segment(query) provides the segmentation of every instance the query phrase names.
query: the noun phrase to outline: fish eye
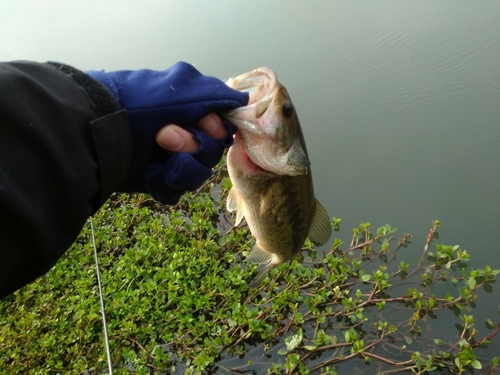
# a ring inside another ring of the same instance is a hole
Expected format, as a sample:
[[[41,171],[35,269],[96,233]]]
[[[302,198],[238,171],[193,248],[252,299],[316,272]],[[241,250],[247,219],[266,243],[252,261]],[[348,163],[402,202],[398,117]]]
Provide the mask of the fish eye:
[[[287,101],[283,104],[282,111],[283,115],[286,117],[290,117],[293,113],[294,110],[293,105],[291,102]]]

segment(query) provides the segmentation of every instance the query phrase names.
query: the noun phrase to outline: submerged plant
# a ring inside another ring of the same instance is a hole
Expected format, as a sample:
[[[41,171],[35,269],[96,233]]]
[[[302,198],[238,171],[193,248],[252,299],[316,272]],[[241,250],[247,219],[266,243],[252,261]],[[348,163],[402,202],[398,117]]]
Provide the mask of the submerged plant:
[[[114,370],[115,374],[199,374],[204,373],[291,374],[380,373],[403,372],[422,374],[426,372],[460,374],[471,372],[493,373],[499,369],[500,357],[482,358],[482,354],[500,330],[499,323],[492,315],[482,326],[474,320],[473,309],[482,290],[490,294],[499,271],[486,266],[482,269],[468,269],[469,253],[459,247],[434,243],[439,222],[433,222],[418,264],[410,265],[397,259],[399,252],[412,245],[409,233],[396,238],[396,229],[387,224],[373,232],[368,222],[353,230],[350,244],[345,245],[337,238],[328,252],[317,252],[308,243],[300,257],[273,270],[259,290],[247,288],[255,267],[242,262],[252,247],[252,239],[247,229],[231,226],[233,219],[227,216],[223,203],[230,185],[222,165],[212,179],[197,193],[189,194],[175,207],[163,207],[144,195],[115,195],[94,217]],[[107,368],[99,301],[89,227],[85,227],[74,245],[48,274],[0,302],[0,374],[80,373],[85,374],[103,373]],[[333,218],[332,227],[338,231],[342,220]]]

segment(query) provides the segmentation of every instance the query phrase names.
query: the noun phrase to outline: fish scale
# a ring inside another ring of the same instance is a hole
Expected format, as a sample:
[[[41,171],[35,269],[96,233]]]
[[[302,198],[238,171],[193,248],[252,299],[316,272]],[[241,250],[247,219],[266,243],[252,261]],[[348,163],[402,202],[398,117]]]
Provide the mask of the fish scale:
[[[285,176],[279,176],[273,185],[273,195],[277,195],[270,207],[266,209],[264,213],[260,213],[261,202],[258,196],[241,196],[248,203],[247,216],[247,221],[251,222],[257,228],[256,232],[262,235],[257,239],[266,243],[266,246],[262,246],[262,250],[273,249],[278,253],[283,255],[284,261],[288,260],[301,249],[307,236],[308,228],[307,224],[310,220],[311,211],[310,207],[314,202],[314,193],[307,189],[313,185],[308,181],[311,174],[293,177]],[[253,191],[258,195],[264,188],[255,187]],[[291,227],[295,230],[290,231]]]

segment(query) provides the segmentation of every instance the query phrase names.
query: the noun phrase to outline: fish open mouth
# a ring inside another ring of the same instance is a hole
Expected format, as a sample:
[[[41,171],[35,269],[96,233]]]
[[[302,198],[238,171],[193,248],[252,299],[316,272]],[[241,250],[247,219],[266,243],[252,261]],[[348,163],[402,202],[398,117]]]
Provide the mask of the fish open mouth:
[[[273,173],[266,170],[253,162],[248,155],[244,148],[242,143],[241,136],[236,132],[234,136],[234,143],[232,147],[235,147],[240,154],[242,165],[246,170],[252,173],[257,173],[268,174]]]

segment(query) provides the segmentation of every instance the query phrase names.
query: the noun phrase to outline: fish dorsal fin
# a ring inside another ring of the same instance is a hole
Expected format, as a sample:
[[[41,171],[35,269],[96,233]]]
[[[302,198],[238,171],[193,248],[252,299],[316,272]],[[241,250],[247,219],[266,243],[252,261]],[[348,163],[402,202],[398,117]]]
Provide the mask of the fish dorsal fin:
[[[327,242],[331,235],[332,230],[331,226],[330,219],[326,210],[316,198],[315,201],[315,211],[313,221],[310,229],[309,230],[308,237],[316,246],[320,246]]]
[[[228,211],[231,212],[237,211],[235,226],[238,226],[243,218],[245,214],[245,207],[244,202],[241,197],[236,191],[233,187],[229,193],[227,199],[226,206]]]
[[[272,255],[263,250],[256,244],[250,253],[246,260],[247,261],[252,263],[261,264],[268,264],[272,259]]]

